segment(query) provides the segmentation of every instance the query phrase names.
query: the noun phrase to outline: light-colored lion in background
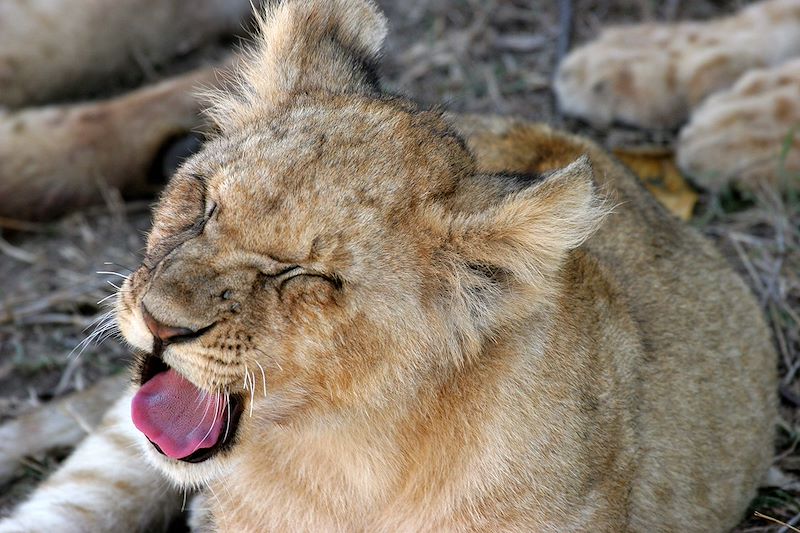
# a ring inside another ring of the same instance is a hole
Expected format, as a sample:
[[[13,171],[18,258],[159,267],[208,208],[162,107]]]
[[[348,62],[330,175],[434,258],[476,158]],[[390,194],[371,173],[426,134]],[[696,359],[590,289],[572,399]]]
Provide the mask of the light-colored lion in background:
[[[678,128],[687,122],[676,143],[677,160],[682,170],[704,187],[715,189],[734,181],[747,188],[755,188],[758,184],[781,185],[789,178],[795,179],[800,172],[800,137],[795,132],[800,121],[800,0],[766,0],[749,5],[734,15],[703,22],[690,21],[671,24],[651,23],[605,29],[598,38],[572,51],[559,66],[554,82],[554,88],[563,111],[604,127],[616,121],[644,128]]]
[[[289,0],[272,7],[261,20],[261,36],[233,91],[216,93],[211,111],[218,133],[176,173],[158,204],[143,263],[119,291],[118,318],[123,334],[139,353],[131,390],[120,399],[101,426],[0,528],[0,532],[137,530],[180,509],[180,495],[163,480],[200,489],[191,523],[200,531],[725,531],[739,521],[772,459],[777,361],[756,300],[707,239],[667,214],[626,169],[589,141],[541,126],[492,117],[446,116],[381,92],[373,70],[386,29],[385,19],[365,0]]]

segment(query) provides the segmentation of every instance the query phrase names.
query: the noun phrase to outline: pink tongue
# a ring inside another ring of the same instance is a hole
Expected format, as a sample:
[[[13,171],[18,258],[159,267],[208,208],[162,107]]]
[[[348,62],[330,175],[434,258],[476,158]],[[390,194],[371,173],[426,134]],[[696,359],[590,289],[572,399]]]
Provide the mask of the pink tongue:
[[[144,384],[133,398],[131,406],[132,419],[136,427],[158,446],[165,455],[177,459],[187,457],[198,449],[211,447],[219,441],[222,430],[226,400],[222,394],[203,393],[189,381],[171,369],[155,376]]]

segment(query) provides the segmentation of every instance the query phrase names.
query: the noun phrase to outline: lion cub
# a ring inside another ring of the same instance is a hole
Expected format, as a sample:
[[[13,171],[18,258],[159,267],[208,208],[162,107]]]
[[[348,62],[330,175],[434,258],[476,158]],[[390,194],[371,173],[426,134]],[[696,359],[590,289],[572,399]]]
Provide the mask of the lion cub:
[[[666,213],[624,168],[590,142],[540,126],[493,118],[449,117],[381,92],[374,69],[387,23],[367,0],[290,0],[275,4],[263,17],[258,45],[242,68],[238,92],[214,94],[210,114],[220,132],[174,176],[156,210],[144,261],[118,294],[118,318],[122,333],[139,354],[131,390],[111,411],[105,423],[0,529],[4,531],[116,531],[142,528],[181,500],[162,480],[202,490],[192,521],[197,529],[215,531],[724,531],[739,520],[771,460],[776,359],[755,299],[710,243]]]

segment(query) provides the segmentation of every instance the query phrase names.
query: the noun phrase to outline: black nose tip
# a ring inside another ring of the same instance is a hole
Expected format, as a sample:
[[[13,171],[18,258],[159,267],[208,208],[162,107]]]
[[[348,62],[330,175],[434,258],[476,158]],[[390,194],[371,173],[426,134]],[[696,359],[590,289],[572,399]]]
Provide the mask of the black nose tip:
[[[149,331],[159,340],[165,344],[178,342],[195,338],[201,334],[203,330],[196,331],[189,328],[168,326],[157,321],[149,312],[143,304],[142,311],[144,321]]]

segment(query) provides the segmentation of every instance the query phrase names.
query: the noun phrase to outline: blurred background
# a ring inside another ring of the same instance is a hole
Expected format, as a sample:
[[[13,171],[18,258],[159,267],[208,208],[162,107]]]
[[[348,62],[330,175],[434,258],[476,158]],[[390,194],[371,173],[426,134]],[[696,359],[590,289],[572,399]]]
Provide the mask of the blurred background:
[[[246,43],[248,21],[234,0],[194,23],[205,29],[194,33],[181,27],[181,10],[163,8],[164,30],[186,38],[164,41],[163,32],[137,48],[114,31],[115,17],[126,22],[119,27],[148,36],[148,29],[137,28],[139,11],[81,21],[71,30],[88,40],[80,24],[96,29],[89,46],[95,49],[110,41],[125,51],[124,59],[100,72],[76,72],[73,65],[88,58],[73,50],[61,72],[31,80],[37,85],[52,83],[54,89],[38,93],[32,89],[17,97],[3,90],[15,77],[14,53],[27,60],[29,50],[17,51],[4,27],[31,32],[26,48],[42,34],[42,49],[34,56],[48,68],[47,38],[66,39],[50,26],[77,16],[74,0],[62,0],[61,12],[47,24],[19,22],[30,14],[24,0],[0,4],[0,176],[0,423],[124,369],[130,357],[110,319],[110,299],[123,277],[138,265],[155,195],[178,163],[201,143],[203,124],[195,109],[201,107],[188,89],[196,81],[209,86],[220,78],[203,68],[226,61],[229,51]],[[790,525],[780,525],[752,515],[735,531],[791,531],[800,521],[800,452],[800,384],[796,376],[800,361],[800,187],[767,186],[743,190],[731,185],[707,192],[687,179],[674,166],[675,131],[640,129],[616,125],[598,128],[560,113],[550,84],[559,62],[573,48],[598,36],[603,28],[613,24],[707,19],[733,13],[750,2],[719,0],[403,0],[377,0],[391,23],[381,71],[385,89],[455,112],[496,113],[544,122],[591,137],[621,156],[671,210],[714,240],[751,286],[770,322],[781,368],[781,416],[775,463],[785,475],[760,492],[752,510]],[[57,466],[69,450],[59,449],[29,457],[0,483],[0,516]]]

